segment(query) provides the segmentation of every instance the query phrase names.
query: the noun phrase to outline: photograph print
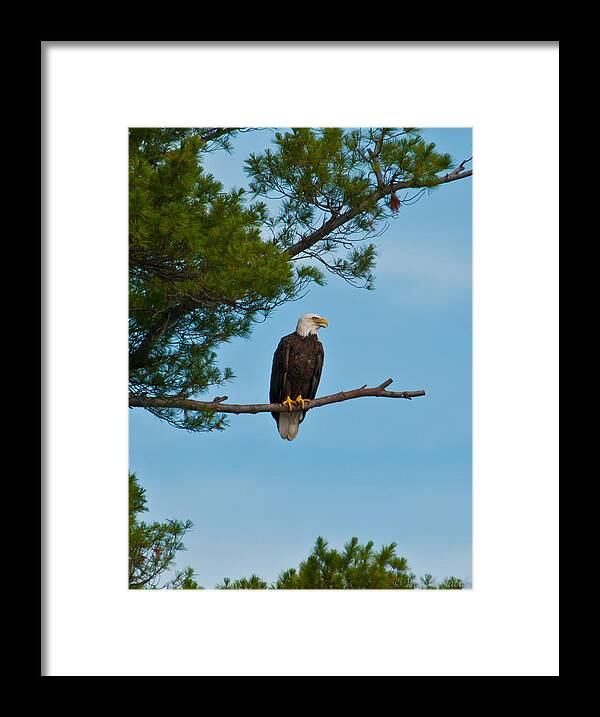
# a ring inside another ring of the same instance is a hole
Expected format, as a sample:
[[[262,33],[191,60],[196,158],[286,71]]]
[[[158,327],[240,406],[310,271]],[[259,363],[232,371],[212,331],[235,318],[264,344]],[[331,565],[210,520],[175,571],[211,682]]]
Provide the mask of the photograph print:
[[[472,585],[472,128],[352,127],[245,128],[227,127],[129,127],[129,589],[470,589]]]

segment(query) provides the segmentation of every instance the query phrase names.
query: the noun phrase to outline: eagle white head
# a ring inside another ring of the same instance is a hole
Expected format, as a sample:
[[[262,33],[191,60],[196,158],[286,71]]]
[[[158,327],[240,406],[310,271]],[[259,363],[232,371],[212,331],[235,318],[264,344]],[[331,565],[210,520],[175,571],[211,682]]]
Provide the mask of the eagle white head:
[[[316,334],[319,328],[328,326],[328,321],[324,318],[315,313],[308,313],[301,316],[297,322],[296,331],[301,337],[305,337],[311,334]]]

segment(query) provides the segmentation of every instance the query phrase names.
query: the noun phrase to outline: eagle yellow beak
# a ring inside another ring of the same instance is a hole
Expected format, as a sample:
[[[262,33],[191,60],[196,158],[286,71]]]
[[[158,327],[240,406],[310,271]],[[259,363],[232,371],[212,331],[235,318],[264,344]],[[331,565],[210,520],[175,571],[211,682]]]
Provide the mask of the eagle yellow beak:
[[[318,326],[323,327],[327,327],[328,325],[328,321],[324,318],[317,318],[319,319],[315,319],[315,322]]]

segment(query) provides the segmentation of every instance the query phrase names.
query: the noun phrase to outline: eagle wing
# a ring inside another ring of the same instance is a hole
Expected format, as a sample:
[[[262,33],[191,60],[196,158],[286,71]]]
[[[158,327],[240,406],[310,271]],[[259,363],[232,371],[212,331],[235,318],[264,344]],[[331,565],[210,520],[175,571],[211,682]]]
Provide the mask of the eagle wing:
[[[289,341],[286,341],[287,337],[281,338],[281,340],[274,354],[271,374],[269,399],[271,403],[279,403],[285,398],[284,394],[287,377],[289,361],[290,345]],[[273,417],[277,419],[278,414],[274,413]]]
[[[323,345],[318,340],[314,368],[310,381],[309,391],[305,398],[314,399],[316,395],[321,376],[324,359],[324,352]]]

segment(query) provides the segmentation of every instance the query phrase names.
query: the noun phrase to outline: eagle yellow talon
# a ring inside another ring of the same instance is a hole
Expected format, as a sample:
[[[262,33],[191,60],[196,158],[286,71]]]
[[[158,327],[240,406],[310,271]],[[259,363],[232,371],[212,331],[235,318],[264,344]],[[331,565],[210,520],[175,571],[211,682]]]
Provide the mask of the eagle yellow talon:
[[[292,411],[292,406],[293,406],[295,402],[292,400],[290,396],[288,396],[282,403],[285,405],[287,405],[289,409],[289,411]]]
[[[299,394],[295,400],[295,403],[299,404],[303,410],[305,408],[305,404],[309,402],[308,401],[307,399],[303,399],[303,397]]]

